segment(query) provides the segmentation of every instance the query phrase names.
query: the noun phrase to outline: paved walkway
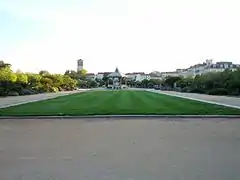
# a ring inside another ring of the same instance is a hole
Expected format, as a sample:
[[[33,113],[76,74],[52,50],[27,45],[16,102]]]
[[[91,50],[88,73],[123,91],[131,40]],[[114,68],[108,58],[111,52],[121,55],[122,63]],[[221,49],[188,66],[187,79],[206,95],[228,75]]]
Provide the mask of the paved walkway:
[[[12,120],[0,120],[0,180],[178,180],[239,180],[240,174],[239,168],[240,166],[240,121],[227,119],[215,120],[185,119],[139,120],[124,119],[114,120],[110,119],[106,120],[101,119],[89,120],[77,119],[73,120],[69,119],[64,120]]]
[[[85,88],[84,90],[74,91],[63,92],[53,93],[49,93],[39,94],[24,96],[16,96],[0,98],[0,108],[7,107],[15,105],[24,104],[30,102],[32,102],[44,100],[54,98],[61,96],[69,95],[70,94],[77,93],[81,92],[86,91]]]
[[[186,93],[177,92],[171,91],[164,91],[154,90],[150,90],[150,91],[159,93],[164,94],[180,97],[201,101],[215,104],[224,105],[231,107],[239,108],[240,110],[240,98],[238,97],[219,96],[208,95],[204,94]]]

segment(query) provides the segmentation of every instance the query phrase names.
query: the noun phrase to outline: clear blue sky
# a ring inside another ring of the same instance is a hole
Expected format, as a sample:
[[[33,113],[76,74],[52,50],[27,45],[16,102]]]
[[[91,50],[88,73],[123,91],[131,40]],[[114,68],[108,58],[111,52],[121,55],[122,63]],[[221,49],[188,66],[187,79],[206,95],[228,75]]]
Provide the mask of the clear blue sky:
[[[122,72],[142,71],[149,72],[154,70],[165,71],[171,71],[177,68],[184,68],[190,65],[204,61],[207,58],[211,58],[215,61],[232,61],[240,64],[240,55],[239,51],[240,43],[240,28],[239,24],[240,14],[240,3],[236,0],[81,0],[61,0],[60,2],[56,0],[1,0],[0,5],[0,59],[10,63],[13,65],[14,70],[19,69],[23,71],[32,71],[36,72],[43,69],[52,72],[63,72],[67,69],[76,69],[76,59],[83,58],[85,67],[89,72],[108,71],[114,70],[117,65]]]

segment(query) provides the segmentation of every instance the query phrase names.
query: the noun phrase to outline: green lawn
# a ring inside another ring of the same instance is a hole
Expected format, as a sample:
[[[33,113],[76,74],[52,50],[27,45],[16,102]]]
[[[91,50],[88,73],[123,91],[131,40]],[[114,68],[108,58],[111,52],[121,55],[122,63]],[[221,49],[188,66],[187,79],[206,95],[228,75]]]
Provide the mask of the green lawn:
[[[154,115],[158,114],[159,115],[240,115],[240,110],[231,108],[194,101],[160,94],[153,93],[145,91],[114,91],[108,90],[106,91],[91,91],[83,93],[76,94],[43,101],[30,103],[13,107],[6,108],[4,109],[0,109],[0,115],[4,116],[27,115],[79,115],[127,115],[131,114]]]

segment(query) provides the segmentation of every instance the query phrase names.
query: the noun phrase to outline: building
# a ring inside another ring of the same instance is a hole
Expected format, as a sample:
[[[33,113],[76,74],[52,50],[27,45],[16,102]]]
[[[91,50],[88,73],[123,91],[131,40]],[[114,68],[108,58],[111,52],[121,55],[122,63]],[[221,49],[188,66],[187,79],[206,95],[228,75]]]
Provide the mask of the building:
[[[79,71],[83,70],[83,61],[84,60],[81,59],[77,60],[77,72],[79,72]]]
[[[190,68],[184,69],[177,69],[176,71],[172,72],[163,72],[161,73],[163,78],[165,78],[168,76],[174,77],[175,76],[190,77],[195,77],[196,75],[200,75],[212,72],[222,72],[226,70],[227,69],[234,71],[238,68],[240,68],[240,65],[236,64],[234,64],[231,62],[217,62],[214,64],[212,60],[206,60],[206,62],[205,62],[188,67]]]
[[[86,75],[86,79],[93,80],[97,79],[96,78],[96,75],[93,73],[87,73]]]
[[[152,79],[151,78],[149,74],[145,74],[144,72],[134,72],[132,73],[127,73],[126,76],[129,80],[138,81],[140,82],[146,79],[148,80]]]
[[[101,80],[104,78],[105,75],[106,77],[111,73],[113,72],[98,72],[96,75],[96,79]]]
[[[147,75],[150,76],[146,79],[151,80],[162,80],[162,78],[161,73],[157,71],[154,71],[149,74]]]

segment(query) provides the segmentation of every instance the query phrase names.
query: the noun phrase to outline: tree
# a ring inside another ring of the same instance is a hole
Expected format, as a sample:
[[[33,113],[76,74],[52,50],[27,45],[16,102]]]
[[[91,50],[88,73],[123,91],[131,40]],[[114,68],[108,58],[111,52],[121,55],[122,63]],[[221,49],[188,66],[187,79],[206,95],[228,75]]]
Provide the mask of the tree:
[[[165,80],[164,84],[169,87],[174,88],[174,84],[182,78],[180,77],[167,77]]]
[[[6,68],[1,68],[0,71],[0,81],[3,82],[16,82],[17,78],[16,74],[9,68],[11,67],[4,67]]]
[[[34,89],[38,89],[40,86],[41,75],[32,73],[28,73],[26,74],[28,78],[28,87]]]
[[[76,74],[78,74],[80,79],[86,79],[87,70],[83,69],[81,70]]]
[[[47,71],[40,71],[39,74],[29,73],[24,73],[18,70],[16,73],[13,72],[10,65],[1,61],[0,62],[0,96],[4,96],[9,94],[22,95],[28,95],[36,93],[50,92],[54,92],[68,90],[73,90],[75,89],[77,84],[77,80],[70,77],[69,75],[74,75],[78,73],[72,72],[68,75],[56,74],[51,74]],[[76,76],[73,77],[76,78]]]
[[[105,84],[105,82],[101,79],[96,79],[96,83],[97,82],[99,86],[104,86]]]
[[[45,70],[41,70],[39,73],[39,75],[43,76],[51,74],[49,72]]]
[[[16,82],[17,78],[17,77],[14,72],[10,69],[10,66],[7,66],[0,68],[0,96],[4,96],[8,94],[8,93],[11,89],[12,85]]]
[[[5,63],[5,62],[1,60],[0,63],[0,69],[6,68],[10,68],[11,66],[11,64]]]
[[[26,74],[22,73],[16,73],[17,79],[17,83],[24,85],[27,85],[28,81],[28,76]]]
[[[192,86],[194,80],[192,79],[194,78],[188,77],[187,78],[183,78],[177,81],[176,83],[177,87],[181,88],[181,89]]]
[[[73,79],[79,79],[80,77],[80,76],[76,71],[72,70],[67,70],[64,75],[68,75],[69,76]]]
[[[158,79],[150,79],[149,82],[151,82],[155,85],[159,85],[158,86],[162,84],[164,82],[162,80]]]
[[[150,80],[145,79],[141,81],[141,87],[146,88],[148,87],[149,81]]]
[[[87,81],[87,87],[90,88],[96,88],[97,86],[97,82],[93,80],[89,80],[91,81]]]
[[[63,82],[62,86],[64,90],[70,91],[76,89],[77,85],[77,80],[71,78],[70,76],[64,75],[63,78]]]

